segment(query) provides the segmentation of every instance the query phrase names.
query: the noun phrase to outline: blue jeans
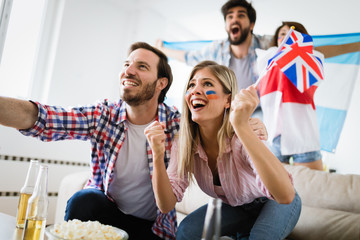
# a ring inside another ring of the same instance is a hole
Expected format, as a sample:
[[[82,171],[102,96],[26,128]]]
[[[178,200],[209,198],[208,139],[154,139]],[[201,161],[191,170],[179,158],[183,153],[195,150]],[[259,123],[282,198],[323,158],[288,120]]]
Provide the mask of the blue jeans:
[[[259,239],[263,240],[267,239],[271,240],[284,239],[289,235],[295,226],[299,218],[301,210],[301,200],[297,193],[296,194],[294,200],[289,204],[279,204],[275,201],[263,197],[256,199],[251,203],[239,206],[233,207],[227,204],[222,203],[221,214],[221,235],[230,237],[237,240],[244,239]],[[202,231],[207,208],[207,205],[204,205],[187,216],[179,225],[176,238],[178,240],[197,240],[201,239]]]
[[[114,202],[110,201],[102,191],[95,189],[84,189],[77,192],[68,200],[64,220],[66,221],[74,219],[78,219],[82,221],[98,221],[103,224],[110,225],[125,230],[129,235],[129,240],[146,239],[152,239],[156,240],[161,239],[154,234],[151,229],[154,222],[138,218],[134,216],[125,214],[119,210]]]
[[[273,153],[281,162],[289,164],[289,161],[292,156],[294,162],[297,163],[306,163],[313,162],[322,158],[322,155],[320,151],[314,151],[296,154],[286,155],[282,155],[281,150],[281,134],[273,139],[272,145],[269,146],[269,148]]]

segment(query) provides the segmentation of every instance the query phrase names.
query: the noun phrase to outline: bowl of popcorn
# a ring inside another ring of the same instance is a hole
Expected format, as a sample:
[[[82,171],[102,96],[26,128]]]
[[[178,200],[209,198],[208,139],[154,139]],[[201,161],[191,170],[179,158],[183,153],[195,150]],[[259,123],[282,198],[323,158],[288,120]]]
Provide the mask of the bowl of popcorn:
[[[66,221],[47,226],[44,232],[49,240],[89,240],[87,239],[96,240],[127,240],[129,236],[125,231],[115,227],[108,225],[104,225],[97,221],[91,221],[83,222],[79,220],[76,219],[72,220]]]

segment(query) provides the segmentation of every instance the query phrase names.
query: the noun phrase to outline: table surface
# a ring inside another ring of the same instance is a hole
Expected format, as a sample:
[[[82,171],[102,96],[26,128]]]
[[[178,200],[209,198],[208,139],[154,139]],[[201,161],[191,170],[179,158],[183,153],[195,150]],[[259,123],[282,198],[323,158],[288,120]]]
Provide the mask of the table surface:
[[[20,240],[22,239],[23,229],[16,228],[16,217],[6,214],[0,212],[0,232],[1,240]],[[44,239],[47,239],[46,235],[45,237],[44,235]]]
[[[23,230],[21,229],[16,228],[16,218],[13,216],[8,215],[0,212],[0,233],[1,239],[8,240],[21,240]]]

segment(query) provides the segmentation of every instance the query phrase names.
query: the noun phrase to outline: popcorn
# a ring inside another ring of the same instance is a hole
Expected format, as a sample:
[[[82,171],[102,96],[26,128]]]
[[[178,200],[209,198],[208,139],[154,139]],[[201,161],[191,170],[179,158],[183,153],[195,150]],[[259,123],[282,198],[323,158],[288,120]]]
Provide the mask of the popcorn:
[[[54,227],[49,231],[58,237],[66,239],[83,239],[114,240],[122,240],[123,236],[113,227],[109,225],[104,225],[97,221],[91,221],[83,222],[79,220],[75,219],[67,222],[58,223],[54,224]]]

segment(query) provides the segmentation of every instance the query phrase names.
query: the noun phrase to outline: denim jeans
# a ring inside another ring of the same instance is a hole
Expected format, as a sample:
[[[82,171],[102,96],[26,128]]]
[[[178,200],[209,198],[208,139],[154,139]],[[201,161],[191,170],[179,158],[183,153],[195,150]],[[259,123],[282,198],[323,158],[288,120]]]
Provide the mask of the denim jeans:
[[[149,221],[125,214],[118,209],[115,203],[109,200],[102,191],[95,189],[84,189],[77,192],[68,200],[65,215],[65,221],[76,219],[83,221],[98,221],[103,224],[109,225],[120,228],[126,231],[129,235],[129,240],[146,239],[152,239],[156,240],[160,238],[153,234],[151,228],[153,224],[153,221]]]
[[[221,236],[229,236],[234,239],[240,240],[247,239],[259,239],[263,240],[267,239],[272,240],[283,239],[287,237],[295,226],[299,218],[301,210],[301,200],[297,193],[294,199],[290,204],[280,204],[275,201],[264,198],[260,198],[256,199],[251,203],[239,206],[233,207],[223,202],[221,210]],[[179,225],[176,240],[197,240],[201,239],[202,231],[207,208],[206,204],[187,216]]]
[[[273,153],[281,162],[289,164],[291,156],[293,159],[294,163],[307,163],[316,161],[322,158],[322,154],[321,154],[320,150],[316,151],[307,152],[296,154],[286,155],[282,155],[281,150],[281,135],[275,137],[271,145],[269,145],[269,148]]]

